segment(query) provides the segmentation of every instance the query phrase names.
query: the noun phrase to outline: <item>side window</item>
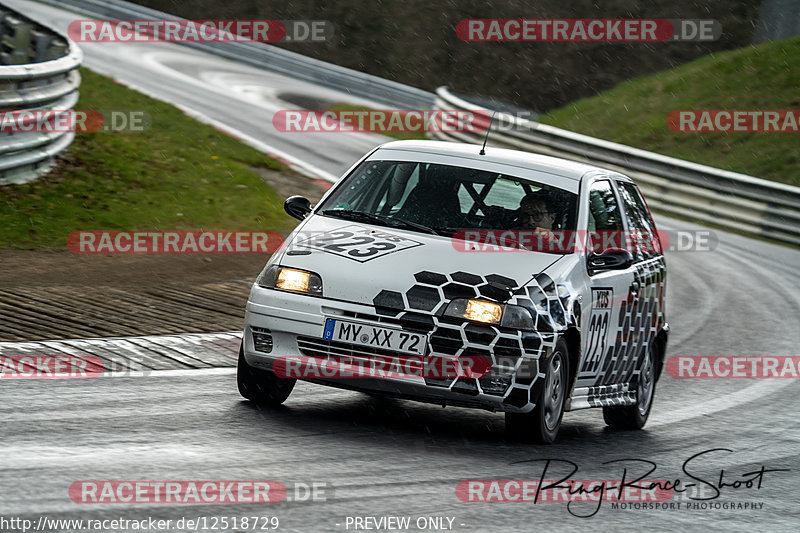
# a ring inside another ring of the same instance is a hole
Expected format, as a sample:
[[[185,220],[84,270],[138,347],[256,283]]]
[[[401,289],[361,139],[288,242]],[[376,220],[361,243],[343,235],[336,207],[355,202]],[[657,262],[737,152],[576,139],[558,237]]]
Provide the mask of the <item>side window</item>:
[[[633,239],[636,244],[635,257],[639,260],[648,259],[659,255],[658,239],[653,221],[638,189],[634,184],[626,182],[618,182],[618,188],[625,213],[628,218]]]
[[[588,245],[591,250],[599,253],[610,247],[618,248],[623,226],[619,207],[610,182],[606,179],[594,183],[591,187],[589,193],[588,220],[589,240]]]
[[[589,226],[588,230],[596,230],[600,231],[611,230],[622,230],[623,228],[618,204],[609,181],[603,180],[594,183],[589,192],[589,207],[588,212]]]

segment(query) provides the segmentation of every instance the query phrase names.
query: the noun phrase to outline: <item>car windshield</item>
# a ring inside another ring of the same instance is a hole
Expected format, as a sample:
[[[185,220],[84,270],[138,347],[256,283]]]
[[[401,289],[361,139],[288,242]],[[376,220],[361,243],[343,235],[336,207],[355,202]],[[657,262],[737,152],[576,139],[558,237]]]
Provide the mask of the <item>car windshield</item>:
[[[574,229],[576,215],[576,195],[565,190],[505,174],[462,167],[420,162],[371,160],[362,162],[324,202],[316,212],[325,216],[343,218],[382,225],[400,227],[413,231],[450,235],[462,230],[491,230],[510,229],[569,230]]]

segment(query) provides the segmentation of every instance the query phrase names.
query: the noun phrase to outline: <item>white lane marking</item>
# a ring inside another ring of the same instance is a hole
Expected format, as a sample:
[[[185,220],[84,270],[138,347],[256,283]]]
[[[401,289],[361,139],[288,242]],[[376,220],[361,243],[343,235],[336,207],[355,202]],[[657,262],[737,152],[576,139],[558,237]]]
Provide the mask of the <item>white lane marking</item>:
[[[221,375],[232,375],[236,373],[236,367],[226,367],[224,368],[185,369],[163,370],[156,370],[148,372],[142,372],[142,377],[169,377],[200,376],[210,375],[214,376]],[[123,374],[116,377],[125,377]],[[102,377],[114,377],[105,375]]]
[[[772,394],[796,382],[796,380],[774,380],[762,380],[745,388],[711,400],[702,399],[700,404],[667,410],[663,413],[655,412],[647,426],[652,428],[676,423],[730,409],[756,400],[764,396]],[[184,377],[223,376],[236,374],[236,369],[231,360],[232,366],[198,369],[183,369],[107,372],[96,378]],[[47,341],[42,343],[32,342],[12,342],[0,343],[0,350],[14,348],[35,351],[37,346],[43,345],[52,348],[61,347],[61,341]],[[230,336],[240,336],[242,332],[222,332],[207,334],[196,334],[134,337],[138,339],[153,339],[161,337],[177,338],[190,337],[194,339],[203,338],[230,338]],[[90,342],[124,340],[124,336],[116,338],[69,339],[69,342]],[[65,345],[68,353],[73,346]]]
[[[105,372],[97,377],[92,378],[92,380],[99,379],[112,378],[116,379],[127,378],[133,379],[154,377],[158,378],[165,377],[182,377],[207,376],[205,375],[215,376],[234,375],[236,372],[236,366],[229,367],[220,367],[196,369],[147,370],[130,371],[126,370]],[[10,383],[12,380],[1,380],[4,383]],[[30,382],[44,380],[27,380]],[[75,381],[77,380],[58,380],[61,381]],[[21,382],[24,380],[14,380],[12,381]],[[83,384],[87,383],[85,379],[81,383]]]
[[[714,311],[714,307],[718,300],[714,296],[708,281],[704,280],[700,269],[693,268],[692,258],[674,257],[668,253],[666,257],[668,261],[675,261],[688,267],[680,270],[681,281],[692,291],[691,299],[701,302],[712,302],[712,305],[701,305],[694,307],[690,327],[682,329],[674,328],[675,323],[670,324],[674,327],[669,338],[669,345],[674,349],[675,345],[680,346],[686,341],[693,339],[703,328],[707,328]],[[670,322],[670,300],[667,299],[667,321]],[[670,296],[670,280],[668,271],[667,292]]]
[[[646,427],[656,427],[675,423],[723,411],[751,402],[792,385],[797,380],[787,379],[765,379],[734,392],[709,400],[701,399],[698,404],[670,410],[661,414],[654,412]],[[730,250],[728,244],[728,237],[740,237],[720,230],[716,230],[720,238],[720,246],[713,253],[721,255],[726,259],[756,273],[752,278],[771,280],[778,276],[784,281],[783,287],[792,286],[795,280],[776,273],[741,257],[738,249]],[[659,216],[664,221],[660,223],[658,228],[679,231],[688,228],[706,228]],[[794,300],[795,306],[800,307],[800,295],[791,291],[781,291],[779,286],[774,292],[787,300]],[[690,339],[703,328],[699,326],[696,330],[682,333],[678,340]],[[691,277],[694,271],[686,268],[681,274]],[[706,323],[705,317],[697,322],[702,326]],[[706,290],[708,288],[693,286],[695,289]],[[676,341],[671,335],[670,342]]]
[[[141,349],[151,343],[158,341],[176,341],[178,346],[182,344],[189,348],[195,347],[198,341],[221,341],[239,342],[243,336],[241,330],[232,332],[175,334],[117,337],[97,337],[93,338],[13,342],[0,342],[0,355],[12,355],[32,353],[52,353],[54,350],[78,356],[92,354],[92,348],[102,348],[109,352],[122,352],[119,357],[124,358],[131,353],[141,354]],[[137,339],[141,344],[130,345],[129,339]],[[217,346],[212,344],[212,348],[220,348]]]
[[[184,112],[187,116],[216,128],[239,139],[254,148],[278,159],[282,159],[289,163],[290,167],[304,175],[315,178],[321,178],[332,183],[338,181],[338,176],[305,162],[298,158],[286,152],[257,139],[231,126],[212,118],[200,111],[177,102],[173,99],[157,93],[135,82],[118,80],[117,81],[154,99],[167,102]],[[168,55],[164,53],[139,55],[140,63],[147,69],[192,85],[209,92],[219,93],[218,87],[210,87],[196,79],[167,67],[157,60],[158,57]],[[189,55],[171,53],[183,59],[196,59]],[[275,105],[275,109],[282,109],[282,106]],[[219,96],[231,97],[226,94]]]
[[[650,427],[668,424],[713,413],[752,401],[790,385],[792,381],[788,380],[777,385],[770,380],[755,384],[743,389],[708,402],[704,402],[702,406],[683,408],[655,418],[649,425]],[[310,172],[313,177],[320,177],[332,182],[338,181],[338,177],[314,166],[306,163],[288,154],[207,116],[199,112],[184,106],[175,106],[194,118],[220,129],[241,139],[255,148],[268,153],[273,154],[290,162],[291,166],[303,174]],[[211,374],[230,374],[236,370],[230,368],[215,368],[211,369],[151,371],[148,375],[163,376],[183,375],[196,373]],[[151,94],[145,90],[138,88],[136,89],[160,100],[164,98]]]
[[[776,392],[798,381],[791,379],[764,379],[745,388],[711,400],[702,400],[701,404],[671,410],[662,414],[656,412],[645,427],[657,427],[684,421],[702,416],[708,415],[736,407],[742,404],[752,402],[762,397]]]
[[[231,339],[234,337],[241,339],[242,335],[242,330],[229,331],[206,333],[185,333],[181,334],[149,335],[118,336],[60,339],[41,341],[4,341],[0,342],[0,349],[5,348],[11,348],[16,346],[25,347],[31,347],[46,343],[73,342],[86,342],[97,341],[108,342],[118,340],[126,340],[132,338],[148,340],[148,339],[171,338],[178,338],[183,340],[191,338],[198,339]]]
[[[213,84],[201,78],[207,75],[230,76],[257,76],[260,72],[252,66],[234,64],[238,69],[253,68],[253,72],[220,72],[204,70],[199,73],[201,80],[168,66],[166,62],[173,61],[199,65],[206,69],[213,68],[230,69],[230,60],[212,55],[199,57],[200,53],[190,54],[185,50],[134,52],[127,47],[119,51],[127,56],[134,55],[130,62],[136,62],[146,70],[184,85],[190,85],[206,93],[213,93],[222,98],[228,99],[232,97],[230,84]],[[288,162],[290,167],[307,176],[323,179],[330,182],[337,182],[340,176],[335,175],[247,134],[236,128],[211,117],[196,109],[177,102],[171,97],[162,95],[141,86],[136,81],[126,80],[121,82],[155,99],[169,103],[180,109],[190,117],[219,129],[239,139],[258,150]],[[285,108],[282,102],[272,102],[264,99],[236,98],[239,102],[252,106],[256,106],[272,114]],[[328,94],[339,94],[338,92],[315,87],[303,81],[294,80],[273,72],[268,72],[271,77],[288,80],[300,85],[292,91],[301,95],[313,88],[315,93]],[[369,149],[389,140],[375,135],[375,142],[369,145]],[[366,148],[353,157],[357,159],[367,150]],[[360,137],[366,137],[372,134],[348,134]],[[340,99],[348,100],[350,97],[345,92]],[[270,86],[261,89],[272,90]],[[268,131],[264,133],[278,133]],[[308,89],[302,89],[307,85]]]
[[[256,149],[274,157],[278,159],[283,159],[287,161],[290,167],[304,175],[316,178],[321,178],[332,183],[338,181],[339,177],[306,162],[284,151],[278,149],[254,138],[247,134],[216,120],[209,117],[203,113],[182,105],[173,103],[172,105],[180,109],[190,117],[219,129],[237,138]]]
[[[290,167],[302,174],[314,178],[320,178],[333,183],[337,181],[340,177],[303,161],[297,157],[263,142],[235,128],[211,118],[199,111],[177,103],[170,98],[157,94],[135,82],[127,81],[119,81],[123,84],[157,100],[167,102],[180,109],[190,117],[217,128],[239,139],[256,149],[276,158],[286,160]],[[230,93],[221,93],[219,88],[215,87],[170,68],[158,61],[158,57],[170,54],[175,55],[185,60],[197,60],[201,52],[197,52],[194,56],[186,52],[191,49],[182,49],[167,53],[143,54],[139,51],[132,51],[140,65],[158,74],[170,77],[195,86],[208,92],[213,92],[222,97],[230,97]],[[124,42],[122,46],[113,47],[118,54],[131,52],[123,48]],[[232,61],[212,55],[213,59],[219,61]],[[283,109],[278,103],[269,103],[276,109]],[[94,58],[87,56],[87,63]]]

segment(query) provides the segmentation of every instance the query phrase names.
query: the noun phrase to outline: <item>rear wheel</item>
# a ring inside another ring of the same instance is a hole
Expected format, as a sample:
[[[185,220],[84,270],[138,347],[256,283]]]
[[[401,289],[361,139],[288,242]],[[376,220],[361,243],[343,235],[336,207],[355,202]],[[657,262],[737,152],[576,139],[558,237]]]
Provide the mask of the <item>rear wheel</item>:
[[[297,379],[283,379],[276,376],[273,372],[256,368],[248,365],[244,357],[243,346],[240,346],[237,368],[237,376],[238,390],[243,397],[260,405],[276,406],[281,404],[287,399],[294,387]]]
[[[655,362],[654,343],[651,343],[647,349],[637,381],[637,401],[636,405],[626,406],[604,407],[603,412],[605,422],[612,427],[622,429],[641,429],[645,425],[651,411],[655,388]]]
[[[569,360],[566,342],[560,338],[552,355],[547,362],[547,369],[540,395],[536,402],[536,406],[531,413],[505,413],[506,431],[511,435],[526,441],[544,444],[549,444],[555,441],[561,424],[568,388]]]

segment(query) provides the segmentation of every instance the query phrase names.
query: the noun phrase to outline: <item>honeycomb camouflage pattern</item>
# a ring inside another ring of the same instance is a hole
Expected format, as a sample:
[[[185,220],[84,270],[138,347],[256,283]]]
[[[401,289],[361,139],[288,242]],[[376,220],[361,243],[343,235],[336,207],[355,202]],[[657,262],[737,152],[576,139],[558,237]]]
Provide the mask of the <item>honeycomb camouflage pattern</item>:
[[[426,270],[414,274],[414,281],[406,292],[382,290],[373,298],[377,314],[397,319],[404,328],[430,335],[430,357],[483,356],[491,362],[491,373],[479,378],[464,377],[444,379],[426,378],[426,384],[469,395],[484,394],[503,397],[505,404],[519,408],[534,407],[545,375],[540,363],[552,353],[560,334],[571,327],[581,328],[581,307],[576,298],[577,292],[566,285],[558,284],[547,274],[540,274],[522,284],[516,280],[496,274],[481,275],[460,271],[447,274]],[[648,345],[655,336],[663,320],[663,282],[666,268],[662,257],[637,265],[635,279],[640,285],[638,299],[631,292],[621,304],[620,319],[613,334],[617,341],[611,344],[602,359],[603,365],[598,374],[595,387],[590,387],[589,402],[592,406],[627,405],[635,402],[635,391],[628,388],[628,383],[635,382]],[[481,298],[499,303],[522,306],[530,311],[535,321],[535,331],[523,331],[492,325],[484,325],[444,315],[446,306],[455,298]]]

